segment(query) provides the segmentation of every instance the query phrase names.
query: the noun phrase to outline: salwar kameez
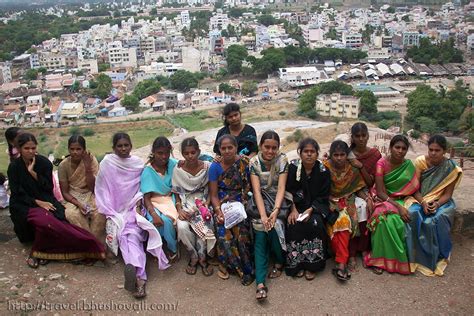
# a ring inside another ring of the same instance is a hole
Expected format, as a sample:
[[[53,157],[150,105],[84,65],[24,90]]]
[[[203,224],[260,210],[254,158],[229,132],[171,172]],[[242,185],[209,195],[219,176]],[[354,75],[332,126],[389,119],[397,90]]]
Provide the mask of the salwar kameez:
[[[325,222],[321,214],[325,212],[329,212],[329,196],[331,184],[331,179],[329,171],[321,161],[316,161],[310,174],[306,174],[302,165],[301,161],[297,160],[289,165],[288,177],[286,189],[292,196],[292,200],[299,214],[305,212],[309,207],[313,208],[313,212],[308,220],[304,222],[297,222],[291,225],[289,223],[286,228],[286,264],[285,271],[288,276],[295,276],[301,271],[317,272],[323,270],[326,264],[327,254],[328,239],[325,227]]]

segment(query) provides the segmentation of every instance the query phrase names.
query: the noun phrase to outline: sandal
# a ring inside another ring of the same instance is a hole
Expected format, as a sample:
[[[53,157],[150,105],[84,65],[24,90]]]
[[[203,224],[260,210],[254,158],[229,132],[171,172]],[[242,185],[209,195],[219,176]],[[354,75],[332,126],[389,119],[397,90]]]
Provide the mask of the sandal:
[[[283,266],[278,267],[275,265],[274,265],[271,271],[268,275],[268,278],[271,279],[277,278],[281,276],[283,270]]]
[[[245,274],[247,275],[243,275],[241,280],[241,284],[245,286],[247,286],[251,285],[254,281],[255,278],[251,275]]]
[[[348,266],[348,270],[352,272],[356,272],[358,271],[357,268],[357,263],[355,258],[353,259],[349,259]]]
[[[350,275],[347,270],[347,268],[334,268],[332,271],[333,275],[336,276],[336,277],[339,281],[344,282],[348,281],[350,279]]]
[[[39,266],[39,260],[36,258],[31,256],[31,255],[27,258],[26,262],[29,267],[33,269],[37,269]]]
[[[137,284],[140,282],[137,282],[136,290],[133,294],[133,296],[137,299],[145,298],[147,294],[146,293],[146,281],[145,283],[144,280],[142,285]]]
[[[298,272],[295,276],[296,278],[300,278],[304,276],[304,270],[302,270]]]
[[[214,271],[212,267],[206,262],[202,263],[201,261],[199,264],[201,266],[202,272],[204,276],[210,276],[212,275]]]
[[[193,264],[192,263],[193,261],[194,260],[190,259],[186,268],[186,273],[190,275],[195,275],[197,271],[197,267],[198,261],[194,261],[196,262]]]
[[[261,287],[258,287],[256,291],[256,297],[257,301],[262,301],[266,299],[267,297],[268,288],[265,286]]]
[[[137,288],[136,272],[136,268],[132,265],[127,263],[124,269],[124,287],[127,291],[132,292],[134,292]]]
[[[221,265],[220,264],[218,270],[217,274],[220,279],[225,280],[229,279],[230,276],[226,268]]]
[[[43,259],[39,259],[39,265],[43,265],[41,266],[47,265],[50,261],[51,260]]]
[[[314,279],[315,279],[316,275],[314,272],[306,271],[305,271],[304,275],[306,279],[306,280],[310,281]]]
[[[380,268],[376,267],[369,267],[373,273],[379,275],[383,274],[384,270]]]

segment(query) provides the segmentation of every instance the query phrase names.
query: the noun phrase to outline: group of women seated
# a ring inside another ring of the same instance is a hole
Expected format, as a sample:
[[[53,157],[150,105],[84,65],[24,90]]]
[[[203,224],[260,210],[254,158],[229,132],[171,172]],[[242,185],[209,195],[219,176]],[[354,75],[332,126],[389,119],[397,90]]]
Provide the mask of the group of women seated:
[[[379,275],[384,271],[409,275],[417,270],[426,275],[442,275],[450,257],[452,246],[449,234],[455,208],[452,193],[461,180],[462,171],[452,160],[445,158],[447,143],[443,136],[435,135],[428,141],[428,153],[417,158],[414,163],[405,158],[410,145],[405,135],[395,135],[390,142],[390,153],[382,158],[378,150],[367,146],[369,135],[367,125],[355,123],[351,130],[351,144],[338,140],[331,143],[328,159],[320,160],[320,148],[316,140],[309,138],[301,139],[297,149],[299,159],[289,162],[285,154],[280,152],[280,137],[274,130],[263,133],[258,144],[255,130],[242,122],[238,105],[230,104],[224,108],[225,126],[219,131],[212,161],[204,161],[197,141],[193,138],[185,138],[181,144],[182,161],[172,158],[172,145],[166,137],[157,137],[153,143],[150,157],[145,165],[139,157],[131,155],[132,141],[126,133],[115,133],[112,143],[113,153],[107,154],[100,163],[87,151],[85,138],[73,135],[68,142],[69,156],[59,164],[59,183],[65,202],[60,204],[53,195],[52,164],[37,152],[37,142],[32,134],[20,132],[11,144],[18,152],[8,169],[11,191],[10,211],[16,234],[21,242],[33,241],[33,248],[27,262],[33,269],[52,260],[102,260],[106,258],[106,248],[115,255],[121,254],[124,261],[125,288],[137,298],[146,297],[146,251],[157,259],[159,269],[165,269],[179,258],[179,240],[190,254],[185,273],[195,275],[199,266],[204,276],[212,276],[216,264],[218,277],[224,280],[235,274],[244,286],[256,282],[256,300],[264,300],[268,295],[267,279],[277,278],[284,272],[289,276],[313,280],[318,272],[324,269],[328,258],[334,257],[333,275],[342,282],[346,282],[357,269],[356,256],[361,252],[363,265]]]

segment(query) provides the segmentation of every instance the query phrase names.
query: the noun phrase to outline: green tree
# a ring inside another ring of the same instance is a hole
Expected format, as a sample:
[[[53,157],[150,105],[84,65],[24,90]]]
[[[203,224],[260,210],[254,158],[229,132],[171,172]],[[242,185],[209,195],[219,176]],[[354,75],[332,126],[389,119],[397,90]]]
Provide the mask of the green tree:
[[[36,69],[28,69],[25,74],[25,79],[26,79],[30,81],[32,80],[36,80],[38,76],[38,70]]]
[[[129,110],[135,111],[138,109],[140,100],[134,95],[132,94],[130,95],[125,95],[121,100],[120,104]]]
[[[264,50],[260,53],[264,56],[256,61],[253,68],[255,73],[265,76],[277,70],[286,66],[286,57],[284,51],[280,49],[271,48]]]
[[[432,119],[429,117],[421,116],[416,119],[415,124],[415,128],[421,132],[431,134],[435,133],[437,130],[436,122]]]
[[[395,13],[395,8],[391,6],[387,9],[387,13],[391,13],[391,14]]]
[[[248,53],[246,48],[244,46],[240,45],[232,45],[230,46],[229,46],[226,52],[226,56],[227,68],[230,74],[237,74],[241,72],[242,64],[243,60],[247,57]]]
[[[156,8],[152,8],[150,12],[150,15],[155,16],[157,15],[157,9]]]
[[[264,26],[268,26],[272,25],[277,24],[277,20],[271,15],[267,14],[265,14],[258,17],[257,20],[260,24],[263,24]]]
[[[98,67],[99,72],[103,72],[109,70],[110,68],[110,64],[106,63],[100,63],[99,62]]]
[[[227,94],[231,94],[235,92],[235,89],[233,87],[226,83],[221,83],[218,88],[219,90],[219,92],[225,92]]]
[[[373,115],[377,114],[377,105],[378,99],[374,94],[372,91],[367,90],[363,90],[356,93],[356,96],[360,98],[360,115],[367,117],[373,116]]]
[[[196,75],[191,72],[183,70],[178,70],[177,72],[170,77],[170,84],[173,89],[184,92],[188,91],[192,88],[198,87],[197,86],[199,81]]]
[[[256,81],[250,80],[248,80],[243,82],[241,89],[242,94],[246,96],[253,96],[255,92],[257,89],[257,85]]]
[[[104,99],[108,97],[112,88],[112,81],[110,77],[104,74],[99,74],[96,78],[95,82],[97,86],[94,90],[95,96],[96,94],[99,98]]]
[[[138,83],[135,87],[133,91],[133,95],[139,100],[156,93],[160,91],[161,89],[161,84],[155,79],[147,79]]]

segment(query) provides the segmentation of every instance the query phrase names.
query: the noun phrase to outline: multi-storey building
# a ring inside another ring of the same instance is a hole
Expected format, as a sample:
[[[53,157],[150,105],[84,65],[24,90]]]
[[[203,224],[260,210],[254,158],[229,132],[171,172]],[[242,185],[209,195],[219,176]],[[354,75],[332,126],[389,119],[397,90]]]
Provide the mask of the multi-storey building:
[[[56,50],[52,50],[51,52],[44,52],[40,53],[40,63],[41,67],[45,67],[48,70],[52,70],[65,69],[66,67],[66,57],[64,54],[60,53]]]
[[[96,59],[81,59],[83,60],[78,60],[78,63],[77,68],[81,70],[85,70],[91,74],[97,74],[98,72],[98,63]]]
[[[0,62],[0,85],[6,83],[10,82],[12,79],[10,68],[10,64],[6,62]]]
[[[318,83],[322,80],[324,80],[328,78],[327,74],[323,71],[318,70],[315,66],[308,67],[299,67],[279,68],[279,77],[281,81],[287,84],[292,87],[299,87],[303,86],[314,85]]]
[[[348,48],[357,48],[362,46],[363,45],[362,34],[358,33],[354,33],[346,31],[342,33],[342,41],[344,45]]]
[[[115,41],[108,44],[108,59],[110,64],[112,68],[125,68],[130,67],[134,68],[137,67],[137,55],[136,48],[132,47],[128,48],[123,48],[121,41]]]
[[[227,14],[219,13],[217,13],[211,17],[209,21],[209,27],[210,31],[215,30],[222,30],[227,29],[229,22],[229,20]]]
[[[315,105],[316,110],[319,114],[323,116],[345,118],[358,119],[360,102],[358,98],[351,96],[347,96],[336,93],[329,95],[319,95],[316,100]]]
[[[404,49],[411,48],[409,47],[419,46],[420,34],[417,32],[403,32],[402,35],[402,41]]]

